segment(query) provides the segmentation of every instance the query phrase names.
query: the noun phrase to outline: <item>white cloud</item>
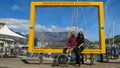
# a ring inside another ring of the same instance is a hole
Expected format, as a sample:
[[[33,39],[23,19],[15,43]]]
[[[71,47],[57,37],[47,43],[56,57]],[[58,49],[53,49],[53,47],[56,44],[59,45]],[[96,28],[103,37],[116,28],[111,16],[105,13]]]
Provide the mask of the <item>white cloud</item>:
[[[40,30],[45,31],[46,31],[46,27],[38,24],[35,25],[35,30],[40,31]]]
[[[29,20],[23,19],[7,18],[0,18],[0,22],[6,23],[7,24],[9,28],[23,30],[28,30],[29,28]],[[60,32],[71,31],[75,31],[76,27],[74,26],[70,27],[60,28],[54,25],[52,25],[49,27],[48,27],[38,24],[35,25],[35,30],[38,31],[42,31],[55,32]],[[82,29],[78,27],[77,26],[77,31],[83,31],[83,29]]]
[[[15,4],[10,8],[13,10],[22,10],[22,8]]]
[[[53,32],[63,32],[68,31],[66,32],[72,31],[76,31],[76,27],[74,26],[70,27],[60,28],[54,25],[50,25],[52,26],[49,28],[48,27],[46,31]],[[83,31],[83,29],[78,27],[77,26],[77,31]]]
[[[75,30],[79,31],[83,31],[83,29],[78,27],[73,26],[71,27],[67,27],[66,26],[65,31],[77,31]]]
[[[50,28],[49,27],[47,31],[54,32],[61,32],[62,30],[62,29],[54,25],[51,25]]]
[[[13,29],[19,29],[24,30],[28,30],[29,26],[29,20],[21,19],[9,18],[0,18],[0,22],[6,23],[8,26],[9,27]]]

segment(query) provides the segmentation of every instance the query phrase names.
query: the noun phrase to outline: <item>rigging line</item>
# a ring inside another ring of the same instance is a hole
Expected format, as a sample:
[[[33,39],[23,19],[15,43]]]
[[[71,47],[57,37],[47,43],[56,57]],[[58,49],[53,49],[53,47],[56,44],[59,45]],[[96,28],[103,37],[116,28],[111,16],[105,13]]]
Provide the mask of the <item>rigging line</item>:
[[[107,0],[105,4],[105,9],[106,21],[106,31],[108,31],[106,34],[106,37],[110,37],[108,35],[109,31],[109,30],[111,27],[109,29],[108,24],[108,20],[109,18],[108,13],[107,4],[110,3],[111,0]]]
[[[113,23],[112,21],[112,23],[108,31],[107,37],[108,36],[109,37],[111,29],[112,29]]]
[[[105,4],[111,3],[110,2],[111,0],[107,0]]]
[[[86,30],[85,35],[86,33],[87,38],[90,38],[88,36],[89,32],[88,29],[87,20],[85,16],[85,14],[83,8],[81,8],[81,12],[82,14],[83,20],[86,26]],[[79,0],[81,1],[83,0]]]
[[[73,8],[75,9],[75,18],[74,16],[75,20],[75,31],[77,35],[78,29],[78,7]],[[77,2],[79,1],[77,0],[76,0]]]
[[[72,26],[75,18],[75,31],[77,34],[77,30],[78,20],[78,8],[76,8],[78,7],[74,8],[72,19],[70,25],[70,31],[72,31]],[[70,34],[70,32],[68,36],[69,38]],[[74,29],[74,28],[73,27],[73,29]]]
[[[70,25],[70,29],[71,27],[70,31],[72,31],[72,26],[74,21],[75,15],[75,7],[74,9],[72,19]]]
[[[108,32],[108,35],[107,36],[109,37],[111,29],[112,29],[113,23],[113,21]],[[111,40],[109,38],[109,45],[111,45],[111,42],[110,44]]]
[[[72,30],[72,24],[74,20],[75,14],[75,7],[73,11],[72,19],[70,23],[70,31],[68,33],[68,39],[70,35],[70,33]]]
[[[107,6],[105,5],[105,9],[106,11],[105,11],[105,15],[106,15],[106,30],[108,31],[109,30],[109,27],[108,27],[108,13],[107,13]],[[106,32],[109,33],[109,32]],[[106,34],[107,35],[107,34]],[[107,37],[107,36],[106,36]]]
[[[111,30],[111,28],[113,24],[113,21],[110,27],[108,27],[108,17],[109,19],[108,15],[107,10],[108,12],[107,7],[105,7],[106,11],[106,29],[108,32],[106,34],[106,38],[110,37],[109,36],[109,34]]]
[[[76,22],[75,30],[77,34],[78,26],[78,8],[76,6],[75,11],[76,9],[75,16],[75,21],[76,19],[75,23]]]
[[[79,8],[75,7],[73,13],[72,20],[70,24],[70,32],[72,30],[72,23],[74,22],[74,18],[76,23],[75,26],[75,31],[77,34],[77,30],[78,20],[78,9]],[[70,34],[69,32],[68,38],[70,35]],[[77,1],[78,3],[78,0]]]
[[[115,22],[113,20],[113,47],[114,45],[114,30]]]
[[[76,7],[75,10],[75,20],[76,24],[75,29],[77,35],[78,27],[78,7]],[[76,1],[78,2],[79,0]]]
[[[87,22],[84,11],[81,7],[81,9],[83,20],[86,26],[86,34],[85,32],[86,36],[88,36],[89,32],[88,31],[88,27]]]

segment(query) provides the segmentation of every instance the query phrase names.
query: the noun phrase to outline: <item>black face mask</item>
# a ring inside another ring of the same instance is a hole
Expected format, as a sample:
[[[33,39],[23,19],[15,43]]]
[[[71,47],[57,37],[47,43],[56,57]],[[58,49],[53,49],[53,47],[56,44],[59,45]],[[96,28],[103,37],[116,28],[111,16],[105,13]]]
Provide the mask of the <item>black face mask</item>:
[[[75,35],[72,35],[72,37],[75,37]]]

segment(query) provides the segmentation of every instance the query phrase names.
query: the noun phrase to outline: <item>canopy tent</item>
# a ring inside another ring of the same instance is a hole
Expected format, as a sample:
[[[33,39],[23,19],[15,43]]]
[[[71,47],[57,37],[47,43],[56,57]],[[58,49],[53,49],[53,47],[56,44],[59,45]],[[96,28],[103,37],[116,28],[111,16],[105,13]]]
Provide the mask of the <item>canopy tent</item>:
[[[0,38],[0,41],[5,41],[3,40],[8,41],[15,41],[13,39],[7,38]]]
[[[5,45],[5,40],[9,40],[7,39],[11,40],[15,41],[14,40],[27,39],[27,38],[18,34],[11,30],[5,25],[0,29],[0,38],[2,42],[3,40],[3,44],[1,44],[3,50],[4,43]],[[4,51],[1,51],[1,59],[2,57],[2,52]],[[5,53],[6,55],[6,52]]]
[[[24,37],[16,33],[11,30],[5,25],[4,26],[4,27],[0,29],[0,38],[7,38],[17,40],[22,39],[26,39],[26,37]]]

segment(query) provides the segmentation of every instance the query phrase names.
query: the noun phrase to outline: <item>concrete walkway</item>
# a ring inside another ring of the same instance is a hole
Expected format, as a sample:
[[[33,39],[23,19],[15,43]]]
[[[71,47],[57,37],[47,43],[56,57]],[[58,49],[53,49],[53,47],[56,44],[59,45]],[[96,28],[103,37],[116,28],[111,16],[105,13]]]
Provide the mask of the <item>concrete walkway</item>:
[[[39,60],[37,60],[37,59],[33,61],[34,60],[28,61],[31,63],[26,63],[22,61],[21,62],[21,58],[4,58],[0,59],[0,68],[62,68],[58,66],[56,67],[51,67],[51,63],[53,62],[48,61],[44,61],[44,63],[43,64],[39,64]],[[86,62],[85,64],[81,65],[81,67],[79,68],[120,68],[120,59],[118,60],[110,60],[110,62],[108,63],[102,63],[96,62],[92,65],[90,65]],[[77,68],[73,65],[69,65],[68,67],[64,67],[67,68]]]

